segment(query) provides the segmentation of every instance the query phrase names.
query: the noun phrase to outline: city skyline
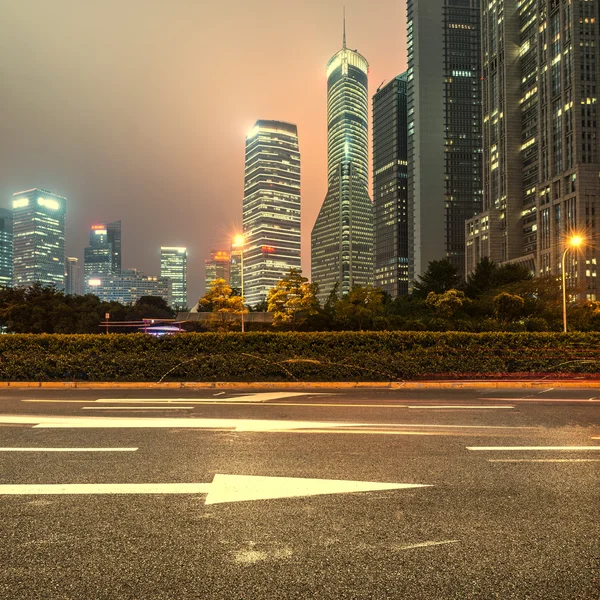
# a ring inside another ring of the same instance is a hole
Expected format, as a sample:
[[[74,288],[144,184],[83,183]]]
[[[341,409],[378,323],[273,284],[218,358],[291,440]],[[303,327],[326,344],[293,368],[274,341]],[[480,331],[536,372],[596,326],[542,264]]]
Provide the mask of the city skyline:
[[[326,78],[323,66],[340,46],[343,2],[322,3],[310,0],[299,6],[276,2],[258,2],[244,5],[233,15],[224,9],[184,1],[179,12],[168,7],[132,1],[113,18],[118,4],[109,0],[102,8],[57,1],[50,7],[17,2],[0,26],[8,51],[0,59],[6,76],[0,86],[1,101],[11,119],[3,123],[5,144],[0,144],[3,169],[0,181],[0,206],[10,208],[11,193],[37,185],[69,198],[67,229],[67,255],[82,258],[90,223],[121,220],[127,234],[123,241],[123,269],[134,267],[156,274],[162,243],[188,247],[190,302],[202,293],[204,282],[203,263],[214,247],[228,248],[232,236],[241,230],[245,136],[259,117],[297,123],[303,160],[302,267],[307,276],[310,272],[310,233],[326,191]],[[383,1],[374,8],[357,2],[346,2],[349,41],[369,57],[373,89],[385,79],[390,80],[406,67],[404,3]],[[240,53],[255,67],[245,72],[235,71],[235,84],[224,84]],[[99,56],[96,49],[109,29],[116,42]],[[265,21],[274,25],[264,30],[259,41],[248,27]],[[293,22],[292,34],[275,26],[281,19]],[[289,48],[288,57],[268,50],[277,44]],[[60,39],[42,34],[50,28],[61,28]],[[83,35],[80,22],[98,23]],[[243,97],[236,92],[238,85],[245,90]],[[73,46],[81,49],[74,59]],[[53,91],[39,95],[39,89]]]

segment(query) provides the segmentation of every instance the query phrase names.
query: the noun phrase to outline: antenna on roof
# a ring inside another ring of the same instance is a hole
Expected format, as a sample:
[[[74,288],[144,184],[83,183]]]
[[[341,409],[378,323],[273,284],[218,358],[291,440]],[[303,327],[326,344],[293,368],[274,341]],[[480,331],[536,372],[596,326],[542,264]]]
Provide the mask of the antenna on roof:
[[[346,10],[344,5],[343,12],[343,46],[344,50],[347,47],[346,42]]]

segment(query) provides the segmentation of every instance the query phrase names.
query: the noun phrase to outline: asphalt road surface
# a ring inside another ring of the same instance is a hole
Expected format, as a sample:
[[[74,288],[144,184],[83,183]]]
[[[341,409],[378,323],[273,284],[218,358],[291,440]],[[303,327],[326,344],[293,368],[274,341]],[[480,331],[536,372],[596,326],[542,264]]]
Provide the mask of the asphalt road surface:
[[[302,393],[293,391],[143,390],[59,391],[31,390],[0,391],[0,597],[4,600],[224,599],[228,600],[281,599],[600,599],[600,390],[322,390]]]

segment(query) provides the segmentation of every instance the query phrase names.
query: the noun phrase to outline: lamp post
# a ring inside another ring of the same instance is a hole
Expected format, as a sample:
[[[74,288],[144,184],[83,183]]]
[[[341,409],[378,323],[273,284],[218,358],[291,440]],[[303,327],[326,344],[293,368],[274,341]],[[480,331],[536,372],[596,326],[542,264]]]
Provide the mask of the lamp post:
[[[242,303],[241,326],[241,332],[244,333],[245,332],[244,301],[244,247],[245,239],[243,235],[235,236],[233,245],[240,248],[240,258],[241,280],[241,291]]]
[[[568,240],[567,240],[565,249],[562,255],[561,265],[562,277],[563,312],[563,329],[564,333],[567,333],[567,305],[566,282],[566,256],[569,249],[580,247],[583,243],[583,238],[578,235],[574,235]]]

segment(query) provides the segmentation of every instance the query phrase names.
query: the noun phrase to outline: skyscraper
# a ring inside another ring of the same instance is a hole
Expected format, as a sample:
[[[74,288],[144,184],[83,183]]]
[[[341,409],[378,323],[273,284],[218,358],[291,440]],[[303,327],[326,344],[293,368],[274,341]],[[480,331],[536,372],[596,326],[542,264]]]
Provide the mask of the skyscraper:
[[[117,221],[112,223],[101,223],[92,225],[90,231],[90,246],[84,249],[84,271],[87,276],[91,274],[102,274],[119,273],[121,270],[121,221]]]
[[[114,273],[120,273],[122,269],[122,262],[121,239],[122,235],[121,226],[121,220],[109,223],[106,225],[108,242],[112,245],[112,252],[113,258],[112,260]]]
[[[295,125],[283,122],[259,120],[246,139],[245,180],[243,207],[244,255],[244,291],[246,303],[252,306],[265,300],[270,289],[292,269],[301,269],[301,218],[300,157],[297,129]]]
[[[74,257],[67,257],[66,260],[65,289],[65,295],[80,295],[81,286],[80,279],[80,267],[78,258]]]
[[[408,26],[407,40],[408,50],[408,94],[409,266],[409,282],[425,272],[430,261],[448,258],[460,272],[464,272],[465,221],[482,209],[482,160],[481,113],[480,0],[407,0]]]
[[[311,240],[311,265],[312,281],[319,286],[319,298],[323,303],[337,282],[340,294],[346,294],[356,285],[373,284],[373,216],[368,187],[368,61],[356,51],[347,48],[344,23],[344,37],[342,49],[333,56],[327,65],[328,133],[328,191],[312,231]]]
[[[224,279],[228,285],[230,282],[230,254],[225,251],[212,251],[210,259],[205,259],[205,291],[208,292],[211,286],[211,283],[217,279]]]
[[[176,310],[186,310],[188,306],[187,297],[187,249],[184,247],[161,247],[161,278],[170,278],[171,282],[171,296],[169,302],[170,306]]]
[[[407,77],[406,72],[379,89],[373,98],[373,193],[375,242],[374,246],[375,262],[375,285],[395,297],[408,294],[408,231],[407,150],[407,99],[406,95]]]
[[[23,287],[38,283],[55,286],[59,290],[64,290],[65,266],[65,232],[66,198],[41,189],[32,189],[13,194],[13,251],[13,282],[16,287]]]
[[[241,286],[242,280],[241,276],[242,260],[242,249],[235,246],[232,246],[230,254],[230,278],[229,283],[231,287],[239,293],[241,293]]]
[[[13,213],[8,209],[0,209],[0,287],[12,287],[13,281]]]
[[[516,261],[526,265],[538,275],[560,275],[562,254],[569,235],[577,232],[588,239],[582,251],[568,253],[565,273],[568,287],[591,300],[600,298],[596,244],[598,239],[597,218],[600,213],[600,137],[598,133],[598,87],[600,80],[599,3],[584,0],[524,2],[501,0],[482,7],[484,159],[484,210],[467,223],[467,273],[485,255],[498,262]]]

